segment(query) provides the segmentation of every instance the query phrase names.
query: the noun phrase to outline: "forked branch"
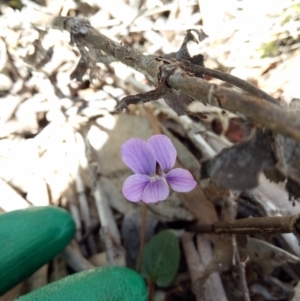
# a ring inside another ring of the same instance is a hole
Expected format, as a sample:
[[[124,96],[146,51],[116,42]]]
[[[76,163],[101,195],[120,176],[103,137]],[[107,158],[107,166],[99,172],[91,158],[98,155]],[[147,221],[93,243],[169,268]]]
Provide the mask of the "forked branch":
[[[274,103],[272,96],[267,97],[265,93],[261,93],[259,98],[250,95],[214,85],[186,71],[184,64],[172,59],[168,62],[151,55],[144,55],[133,49],[113,41],[99,32],[90,25],[88,21],[69,17],[59,17],[54,19],[53,25],[58,28],[68,30],[71,35],[71,41],[77,46],[81,53],[87,56],[86,60],[90,66],[95,62],[101,62],[104,53],[111,57],[144,74],[147,79],[157,86],[160,73],[163,70],[166,79],[165,84],[176,93],[212,106],[216,106],[234,113],[242,115],[267,128],[300,141],[300,122],[299,115],[289,110],[285,109]],[[208,70],[202,69],[203,73]],[[192,67],[189,71],[193,71]]]

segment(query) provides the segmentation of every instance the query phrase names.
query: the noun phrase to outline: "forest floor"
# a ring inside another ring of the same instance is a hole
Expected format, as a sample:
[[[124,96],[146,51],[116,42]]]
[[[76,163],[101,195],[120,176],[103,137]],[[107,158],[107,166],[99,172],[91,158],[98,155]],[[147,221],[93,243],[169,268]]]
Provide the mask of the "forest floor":
[[[170,138],[178,152],[177,164],[189,170],[199,183],[195,190],[186,194],[171,193],[166,201],[148,205],[147,240],[161,229],[174,229],[181,241],[181,258],[178,272],[169,288],[155,288],[154,300],[246,300],[244,289],[248,289],[251,300],[300,300],[300,250],[297,237],[293,234],[220,235],[217,239],[224,240],[223,244],[216,244],[216,234],[183,234],[181,230],[195,221],[208,224],[235,218],[285,216],[298,214],[300,210],[298,201],[291,202],[283,182],[271,182],[261,172],[258,187],[245,191],[234,191],[216,186],[212,180],[200,178],[200,169],[203,162],[214,157],[224,149],[250,138],[256,125],[246,117],[197,102],[191,104],[190,111],[204,113],[208,118],[199,120],[185,116],[179,117],[162,99],[141,105],[131,105],[121,113],[115,113],[116,106],[123,97],[151,90],[153,86],[142,74],[117,61],[107,64],[99,63],[93,78],[87,71],[81,82],[69,79],[80,58],[79,50],[70,44],[70,34],[44,23],[43,14],[88,18],[92,26],[111,39],[149,55],[162,55],[179,50],[188,29],[202,29],[209,37],[199,43],[189,42],[188,49],[191,55],[203,54],[205,66],[236,76],[263,90],[278,100],[283,107],[288,107],[292,99],[300,98],[300,0],[265,0],[260,2],[251,0],[179,0],[175,1],[159,0],[62,1],[56,0],[8,0],[0,6],[0,211],[9,211],[35,206],[58,205],[70,211],[76,222],[76,238],[63,254],[44,266],[31,277],[0,299],[7,301],[77,271],[108,264],[107,257],[121,265],[134,266],[132,261],[138,251],[141,221],[141,203],[132,203],[125,199],[121,191],[124,180],[132,173],[121,160],[120,146],[129,138],[138,137],[146,140],[152,135],[162,133]],[[205,283],[196,284],[212,257],[211,275]],[[240,90],[220,80],[205,76],[205,80],[220,86]],[[103,198],[99,201],[94,197],[95,187]],[[108,227],[108,233],[99,230],[105,222]],[[100,210],[104,210],[105,221],[100,218]],[[201,290],[210,283],[214,289]],[[213,294],[217,289],[221,296]]]

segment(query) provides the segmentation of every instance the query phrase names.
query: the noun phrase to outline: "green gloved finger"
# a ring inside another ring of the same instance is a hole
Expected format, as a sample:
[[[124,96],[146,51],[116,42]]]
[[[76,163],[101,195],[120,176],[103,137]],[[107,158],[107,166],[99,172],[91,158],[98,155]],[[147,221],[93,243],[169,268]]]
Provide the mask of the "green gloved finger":
[[[32,207],[27,209],[14,211],[0,214],[0,296],[16,285],[24,280],[62,251],[75,235],[75,224],[72,217],[66,210],[56,207],[50,207]]]
[[[127,268],[113,266],[115,267],[106,267],[98,268],[82,272],[66,277],[61,280],[51,283],[16,300],[18,301],[147,301],[147,290],[143,278],[134,271]]]

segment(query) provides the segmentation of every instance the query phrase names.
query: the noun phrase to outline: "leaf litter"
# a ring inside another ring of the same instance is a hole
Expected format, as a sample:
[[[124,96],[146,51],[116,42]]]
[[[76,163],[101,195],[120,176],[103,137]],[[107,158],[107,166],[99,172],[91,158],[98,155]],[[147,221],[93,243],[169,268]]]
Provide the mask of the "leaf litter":
[[[59,279],[72,271],[115,262],[127,262],[129,253],[136,254],[139,243],[136,221],[129,218],[141,210],[139,204],[129,203],[121,194],[122,184],[130,172],[120,159],[120,145],[133,136],[146,140],[153,134],[163,133],[170,137],[178,152],[177,166],[188,168],[200,183],[195,190],[186,194],[172,193],[167,202],[149,206],[149,238],[162,229],[189,229],[191,222],[209,225],[225,220],[222,214],[229,202],[237,207],[230,218],[283,216],[299,212],[292,209],[287,198],[292,199],[297,209],[300,194],[299,159],[299,142],[245,117],[208,104],[202,107],[190,96],[169,86],[169,71],[179,67],[190,76],[203,78],[212,84],[233,89],[232,85],[200,72],[191,72],[188,66],[206,67],[236,76],[267,92],[286,110],[298,114],[300,90],[296,80],[299,61],[299,18],[297,1],[266,1],[259,11],[251,1],[228,1],[227,7],[221,4],[217,12],[211,1],[112,1],[102,4],[92,2],[8,1],[1,6],[0,61],[0,177],[5,197],[0,200],[1,211],[51,204],[64,207],[72,213],[77,225],[76,238],[63,255],[55,259],[35,275],[0,299],[7,301],[47,283],[52,279]],[[297,286],[300,276],[298,242],[293,234],[262,234],[247,235],[184,234],[181,239],[182,249],[179,268],[174,280],[168,287],[155,289],[157,296],[162,294],[165,300],[239,300],[246,300],[239,275],[242,265],[251,300],[297,300]],[[153,56],[160,65],[157,81],[123,65],[110,55],[83,47],[75,47],[86,32],[77,32],[77,41],[65,31],[55,30],[48,19],[60,15],[64,17],[84,17],[90,20],[90,27],[127,47],[126,60],[133,66],[138,65],[131,49]],[[116,115],[115,110],[122,102],[126,104],[124,112]],[[280,191],[286,202],[276,200],[273,191]],[[128,105],[133,98],[136,103],[156,100],[140,106]],[[222,296],[213,295],[215,291],[223,292]],[[117,7],[127,12],[119,15]],[[215,96],[212,88],[211,95],[212,104]],[[107,202],[99,204],[99,196]]]

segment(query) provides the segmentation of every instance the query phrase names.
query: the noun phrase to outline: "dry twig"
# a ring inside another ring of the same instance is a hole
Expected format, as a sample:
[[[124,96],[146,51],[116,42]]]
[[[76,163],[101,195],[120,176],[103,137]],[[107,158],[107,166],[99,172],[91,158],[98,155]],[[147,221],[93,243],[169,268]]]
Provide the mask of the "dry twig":
[[[212,272],[208,277],[205,284],[206,288],[205,293],[208,298],[207,299],[207,300],[216,301],[226,301],[228,300],[225,293],[220,276],[218,272]],[[208,235],[198,234],[197,237],[197,243],[198,253],[203,265],[205,266],[206,265],[212,260],[213,256],[213,252],[211,244],[208,238]]]
[[[94,266],[81,255],[73,246],[70,245],[63,251],[62,256],[63,258],[66,262],[74,271],[78,272],[94,268]]]
[[[286,216],[264,217],[258,217],[256,218],[252,217],[246,218],[225,222],[216,222],[212,224],[198,224],[193,226],[188,230],[194,231],[198,233],[208,233],[221,234],[225,233],[232,234],[254,234],[263,233],[267,234],[284,233],[293,233],[299,237],[300,231],[300,215],[298,214],[296,215]]]
[[[221,80],[231,84],[242,89],[243,90],[253,95],[263,99],[267,100],[272,103],[277,104],[278,104],[278,101],[274,98],[262,90],[257,88],[253,85],[237,77],[230,74],[227,74],[220,71],[207,68],[200,66],[188,64],[185,66],[185,70],[192,73],[201,73]]]
[[[109,232],[109,228],[108,227],[109,223],[108,219],[112,220],[112,214],[104,194],[100,183],[98,174],[97,169],[98,169],[97,165],[91,162],[90,146],[88,141],[87,146],[88,150],[87,151],[90,165],[90,169],[91,185],[93,192],[101,225],[100,234],[101,237],[104,241],[107,253],[107,259],[110,266],[115,264],[113,245],[112,238]]]
[[[54,19],[53,26],[70,31],[72,42],[80,49],[82,56],[79,66],[85,72],[86,69],[94,66],[103,56],[103,52],[132,68],[144,74],[152,83],[157,84],[159,74],[164,74],[164,81],[169,88],[193,99],[239,114],[246,116],[259,124],[284,135],[292,137],[300,142],[300,122],[297,114],[284,109],[277,105],[269,102],[262,99],[221,87],[218,87],[207,82],[186,72],[180,63],[169,64],[165,61],[157,60],[157,57],[142,54],[129,47],[125,46],[113,41],[100,33],[90,25],[88,21],[75,18],[70,18],[58,17]],[[126,103],[120,103],[119,109],[126,107]],[[85,60],[86,62],[86,67],[82,67]],[[141,98],[136,97],[141,104]]]
[[[182,237],[181,236],[181,240],[183,247],[183,248],[187,262],[188,267],[190,276],[193,283],[201,274],[202,274],[205,268],[202,263],[197,252],[193,242],[193,235],[190,233],[184,233]],[[198,301],[205,301],[206,299],[204,293],[203,286],[201,285],[194,284],[193,286],[193,290],[196,296],[197,300]]]
[[[232,239],[233,253],[233,261],[234,267],[236,267],[238,272],[240,288],[243,293],[243,297],[244,301],[250,301],[250,296],[246,277],[245,270],[245,263],[241,261],[236,236],[234,233],[231,238]],[[223,203],[222,213],[224,220],[228,222],[232,221],[236,218],[237,210],[236,195],[232,192],[230,192],[230,197],[226,198],[224,204]]]

